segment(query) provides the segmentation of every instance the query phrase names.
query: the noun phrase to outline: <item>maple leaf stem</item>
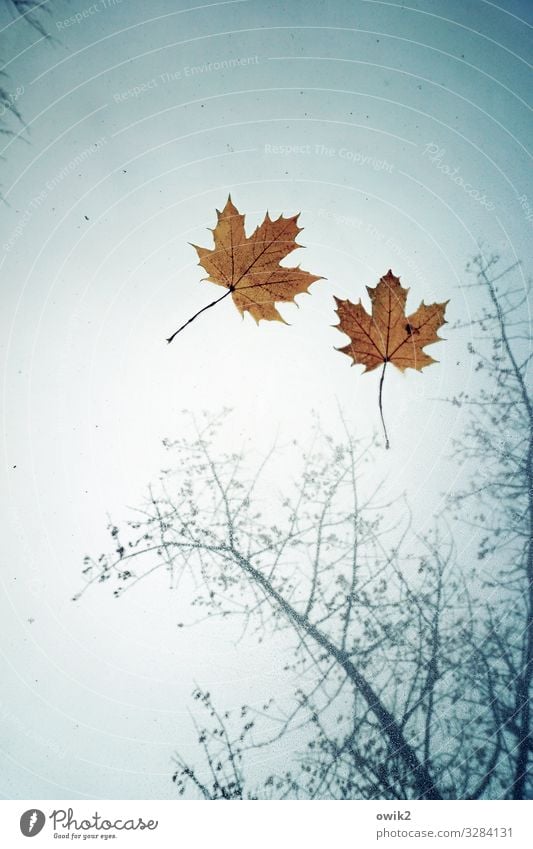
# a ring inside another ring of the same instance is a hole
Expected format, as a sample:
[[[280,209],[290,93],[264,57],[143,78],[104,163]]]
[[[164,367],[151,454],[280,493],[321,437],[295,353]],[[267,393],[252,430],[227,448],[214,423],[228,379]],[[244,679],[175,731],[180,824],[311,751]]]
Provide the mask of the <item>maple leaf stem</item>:
[[[383,387],[385,372],[387,364],[387,360],[384,361],[379,386],[379,407],[381,418],[385,439],[385,446],[387,450],[390,448],[390,444],[385,423],[383,412],[382,397]]]
[[[165,340],[170,344],[176,336],[184,329],[190,324],[200,315],[204,312],[217,304],[225,298],[235,290],[231,287],[220,297],[212,302],[201,309],[196,313],[186,322],[181,326],[169,337]]]

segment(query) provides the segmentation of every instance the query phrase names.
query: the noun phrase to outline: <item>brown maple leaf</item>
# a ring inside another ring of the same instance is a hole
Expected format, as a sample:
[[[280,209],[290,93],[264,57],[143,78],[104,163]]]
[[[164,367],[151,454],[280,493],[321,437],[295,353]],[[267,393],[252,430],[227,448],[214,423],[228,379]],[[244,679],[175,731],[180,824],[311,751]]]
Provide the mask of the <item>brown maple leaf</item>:
[[[405,309],[408,290],[402,287],[399,279],[389,270],[379,281],[375,288],[367,287],[372,306],[372,315],[368,314],[361,302],[354,304],[348,300],[335,298],[339,323],[336,327],[350,338],[349,344],[337,350],[350,356],[355,364],[365,365],[365,373],[383,365],[379,393],[379,404],[387,448],[389,443],[382,410],[382,389],[386,365],[390,362],[402,371],[408,368],[420,370],[436,361],[423,350],[425,346],[440,341],[437,331],[446,322],[444,316],[447,302],[426,305],[422,302],[415,312],[406,317]]]
[[[261,319],[285,321],[276,308],[276,303],[293,301],[296,295],[308,291],[310,285],[321,278],[303,270],[299,267],[283,267],[279,262],[300,246],[295,240],[297,235],[303,229],[297,226],[298,215],[286,218],[280,215],[278,219],[272,220],[267,212],[264,220],[249,237],[246,236],[244,224],[245,216],[239,213],[229,197],[223,212],[217,211],[217,226],[213,229],[214,249],[193,245],[199,255],[200,264],[208,273],[207,281],[226,288],[225,294],[202,309],[168,339],[168,343],[186,326],[200,314],[231,294],[236,306],[242,314],[249,312],[258,323]]]

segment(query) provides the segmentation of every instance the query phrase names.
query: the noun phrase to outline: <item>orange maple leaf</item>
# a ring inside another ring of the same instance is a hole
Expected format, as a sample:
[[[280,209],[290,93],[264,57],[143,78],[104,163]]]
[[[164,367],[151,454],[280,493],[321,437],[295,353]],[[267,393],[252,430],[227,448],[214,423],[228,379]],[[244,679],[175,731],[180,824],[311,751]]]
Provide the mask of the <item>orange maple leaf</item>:
[[[382,389],[386,365],[390,362],[402,371],[408,368],[420,370],[436,361],[422,349],[426,346],[442,340],[436,332],[446,322],[444,316],[447,302],[426,305],[422,302],[415,312],[406,317],[405,309],[408,290],[402,287],[399,279],[389,270],[379,281],[375,288],[367,287],[372,306],[372,312],[370,316],[361,303],[355,304],[349,301],[335,298],[339,323],[336,328],[350,338],[349,344],[337,350],[350,356],[355,364],[365,365],[365,373],[383,365],[379,393],[379,404],[387,448],[389,444],[382,410]]]
[[[295,241],[297,234],[303,229],[297,226],[298,215],[286,218],[280,215],[278,219],[272,220],[267,212],[264,220],[249,237],[246,236],[244,224],[245,216],[239,213],[229,197],[223,212],[217,211],[217,226],[213,229],[214,249],[193,245],[199,255],[200,264],[208,273],[207,281],[226,288],[225,294],[202,309],[169,338],[168,342],[201,313],[231,294],[236,306],[242,314],[249,312],[258,323],[261,319],[285,321],[276,308],[275,303],[293,301],[296,295],[308,291],[310,285],[321,278],[303,270],[299,267],[283,267],[279,262],[294,250],[302,246]]]

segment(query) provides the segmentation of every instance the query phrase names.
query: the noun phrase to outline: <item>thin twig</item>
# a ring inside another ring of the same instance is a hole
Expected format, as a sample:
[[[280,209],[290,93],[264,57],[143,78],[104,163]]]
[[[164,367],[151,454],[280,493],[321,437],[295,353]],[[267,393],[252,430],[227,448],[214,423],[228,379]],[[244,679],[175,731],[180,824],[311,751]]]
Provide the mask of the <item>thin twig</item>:
[[[186,322],[176,331],[168,338],[165,340],[169,343],[171,343],[175,337],[177,335],[186,327],[191,323],[201,314],[210,308],[216,305],[234,291],[234,287],[229,287],[225,293],[220,297],[206,306],[201,309]]]

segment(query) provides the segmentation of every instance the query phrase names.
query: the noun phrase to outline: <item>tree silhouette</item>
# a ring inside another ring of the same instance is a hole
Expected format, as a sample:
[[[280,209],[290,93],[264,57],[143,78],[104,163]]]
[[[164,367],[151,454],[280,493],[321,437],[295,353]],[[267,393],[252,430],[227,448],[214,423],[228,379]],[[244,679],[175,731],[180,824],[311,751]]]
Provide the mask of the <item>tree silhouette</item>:
[[[493,266],[476,260],[477,284],[486,288],[489,306],[476,326],[493,349],[491,356],[471,350],[485,370],[478,395],[453,398],[452,403],[468,406],[468,425],[455,450],[472,483],[452,498],[448,512],[437,519],[433,531],[421,537],[414,532],[406,499],[384,503],[381,484],[373,479],[373,445],[360,442],[347,432],[338,444],[319,430],[292,490],[266,498],[261,483],[267,459],[254,472],[243,455],[215,450],[219,421],[203,420],[194,438],[166,442],[171,462],[129,528],[127,537],[112,524],[113,554],[85,560],[85,591],[95,583],[112,581],[117,598],[160,569],[168,571],[172,584],[188,575],[192,609],[209,618],[237,618],[261,640],[280,632],[287,645],[278,668],[292,683],[290,698],[271,698],[262,708],[245,704],[236,713],[218,710],[210,693],[198,688],[193,695],[208,717],[196,727],[201,759],[193,765],[178,755],[174,778],[179,794],[193,792],[207,799],[278,798],[442,799],[523,798],[532,792],[527,770],[531,749],[529,694],[531,679],[531,404],[524,375],[528,360],[512,348],[526,343],[523,328],[517,323],[524,296],[510,287],[502,297],[489,274]],[[284,772],[246,778],[258,748],[274,753],[297,737],[299,743]],[[453,516],[487,528],[475,564],[456,552]],[[494,435],[504,424],[508,434],[505,452],[496,447]],[[479,470],[481,462],[486,474],[480,485]]]
[[[14,118],[22,124],[22,115],[18,106],[18,101],[24,90],[21,86],[13,88],[9,82],[9,76],[3,69],[0,73],[0,135],[13,135],[13,130],[10,125],[9,118]],[[49,5],[37,0],[5,0],[5,6],[10,14],[25,22],[43,38],[51,39],[41,20],[41,16],[49,13]]]
[[[529,368],[532,356],[530,317],[528,313],[530,287],[518,277],[519,263],[502,270],[497,256],[486,259],[482,255],[475,257],[469,268],[486,299],[486,305],[480,318],[471,322],[477,333],[470,350],[482,379],[482,389],[473,396],[465,391],[452,401],[469,409],[469,426],[455,445],[458,459],[471,469],[470,484],[452,499],[463,519],[478,531],[484,531],[477,555],[484,565],[482,580],[489,594],[484,613],[486,627],[485,650],[478,660],[484,664],[487,653],[491,655],[491,678],[487,679],[485,697],[491,701],[500,732],[503,750],[513,776],[510,794],[515,800],[531,795],[531,777],[528,772],[533,744],[530,703],[533,668],[533,406]]]

